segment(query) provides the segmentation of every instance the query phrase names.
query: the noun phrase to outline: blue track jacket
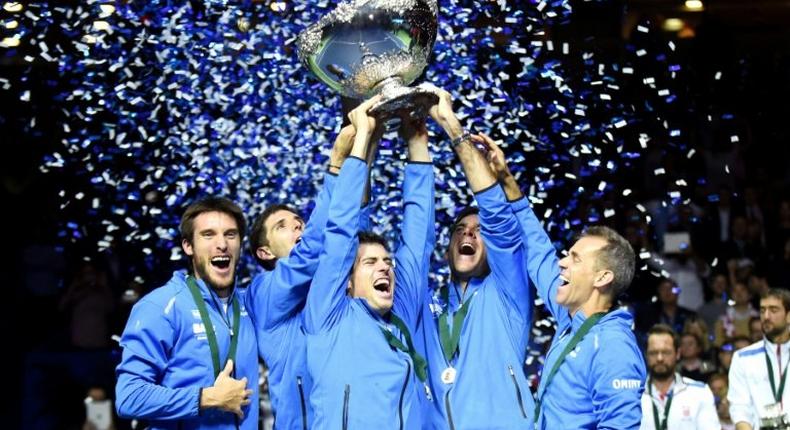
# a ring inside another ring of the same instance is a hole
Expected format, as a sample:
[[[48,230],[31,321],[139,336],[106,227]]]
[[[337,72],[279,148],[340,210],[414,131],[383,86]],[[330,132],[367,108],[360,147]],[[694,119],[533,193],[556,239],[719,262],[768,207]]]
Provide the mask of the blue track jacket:
[[[303,319],[307,333],[307,362],[314,383],[310,398],[314,413],[313,429],[351,429],[355,430],[422,429],[421,410],[425,396],[424,387],[415,376],[413,362],[409,355],[391,347],[380,330],[385,328],[406,343],[403,333],[367,306],[366,300],[350,298],[346,293],[350,272],[355,260],[358,246],[359,203],[368,169],[363,160],[348,158],[343,164],[337,187],[350,190],[347,194],[334,193],[330,207],[324,247],[313,283],[309,291]],[[395,276],[396,283],[393,312],[403,320],[412,333],[417,324],[421,297],[427,290],[428,263],[434,242],[433,166],[428,163],[408,163],[404,183],[404,219],[401,243],[396,253]]]
[[[474,295],[461,332],[458,355],[449,364],[442,352],[438,327],[439,315],[448,307],[441,300],[438,290],[424,302],[422,334],[429,367],[429,376],[432,398],[428,414],[429,423],[425,428],[460,430],[528,429],[533,420],[534,404],[523,370],[532,315],[532,292],[521,268],[524,259],[519,225],[500,187],[496,184],[476,194],[482,235],[491,272],[483,279],[470,279],[465,295],[467,299]],[[455,283],[450,283],[449,294],[450,321],[459,308],[461,287]],[[454,384],[444,384],[440,374],[450,365],[457,370]]]
[[[317,197],[315,207],[306,226],[300,241],[294,247],[289,256],[278,260],[274,269],[257,274],[248,289],[248,308],[256,327],[259,354],[269,369],[268,381],[270,396],[275,416],[274,429],[279,430],[307,430],[313,419],[308,397],[312,386],[312,379],[307,371],[306,354],[306,337],[303,327],[303,310],[310,284],[315,273],[323,243],[329,204],[337,179],[335,175],[327,174],[322,188]],[[360,223],[364,226],[369,225],[369,213],[364,209],[360,215]],[[349,191],[341,188],[336,191],[344,196]]]
[[[537,421],[537,428],[549,430],[560,429],[639,429],[642,417],[641,398],[646,378],[644,360],[631,329],[633,317],[625,310],[612,310],[601,319],[566,358],[548,387],[542,378],[537,394],[542,400],[540,415]],[[521,225],[526,252],[526,269],[539,294],[558,324],[556,332],[543,367],[543,376],[547,376],[560,354],[587,317],[580,310],[572,318],[566,308],[556,303],[557,289],[561,283],[559,261],[551,241],[531,209],[526,197],[511,203]]]
[[[199,410],[200,389],[213,386],[215,379],[210,349],[197,307],[186,284],[186,271],[176,271],[168,283],[143,297],[133,308],[120,342],[123,349],[122,360],[117,368],[116,405],[119,417],[150,421],[151,429],[237,429],[237,419],[234,414],[216,409]],[[237,380],[247,376],[248,386],[253,392],[250,405],[242,407],[244,417],[238,428],[255,430],[258,426],[258,396],[257,383],[259,375],[255,333],[252,322],[246,310],[244,290],[235,288],[232,295],[240,295],[240,328],[233,377]],[[230,345],[230,331],[223,319],[224,311],[217,296],[203,281],[198,279],[199,286],[215,330],[222,368]],[[233,314],[229,305],[228,319]]]

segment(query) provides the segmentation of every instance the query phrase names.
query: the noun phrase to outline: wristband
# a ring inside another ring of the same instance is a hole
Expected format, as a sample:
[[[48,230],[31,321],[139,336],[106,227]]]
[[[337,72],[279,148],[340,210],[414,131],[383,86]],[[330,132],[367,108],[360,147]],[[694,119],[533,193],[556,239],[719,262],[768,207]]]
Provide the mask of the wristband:
[[[471,140],[471,134],[468,130],[464,130],[461,135],[451,140],[451,143],[453,147],[455,147],[464,142],[467,141]]]

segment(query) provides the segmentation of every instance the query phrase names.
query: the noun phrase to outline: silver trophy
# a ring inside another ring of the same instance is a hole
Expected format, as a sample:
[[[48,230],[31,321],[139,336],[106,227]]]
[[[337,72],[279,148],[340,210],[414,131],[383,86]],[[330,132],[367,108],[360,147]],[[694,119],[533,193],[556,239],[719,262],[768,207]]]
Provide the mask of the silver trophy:
[[[344,96],[355,99],[365,99],[381,93],[383,99],[371,109],[370,113],[394,126],[399,121],[398,116],[405,114],[414,117],[424,117],[431,106],[438,102],[435,86],[428,84],[421,84],[414,87],[407,87],[422,74],[427,64],[437,35],[437,0],[352,0],[342,2],[332,11],[300,33],[297,43],[300,61],[320,80]]]

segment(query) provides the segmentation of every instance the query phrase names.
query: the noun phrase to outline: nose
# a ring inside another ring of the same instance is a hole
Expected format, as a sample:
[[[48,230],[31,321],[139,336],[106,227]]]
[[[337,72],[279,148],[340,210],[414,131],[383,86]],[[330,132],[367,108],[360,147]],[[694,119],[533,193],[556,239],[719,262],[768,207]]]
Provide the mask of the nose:
[[[561,259],[560,259],[558,263],[560,267],[560,268],[564,269],[568,267],[567,261],[569,257],[570,256],[566,256]]]
[[[302,231],[303,229],[303,224],[297,222],[294,226],[294,231]]]

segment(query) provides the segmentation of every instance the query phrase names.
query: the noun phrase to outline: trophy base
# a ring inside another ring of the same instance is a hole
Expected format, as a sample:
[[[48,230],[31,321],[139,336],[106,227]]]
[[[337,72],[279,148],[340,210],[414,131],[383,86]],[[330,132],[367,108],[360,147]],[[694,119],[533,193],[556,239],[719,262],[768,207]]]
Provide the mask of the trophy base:
[[[430,84],[421,84],[414,87],[400,86],[385,87],[381,93],[383,95],[383,99],[371,108],[370,113],[377,118],[383,121],[387,126],[388,131],[399,127],[402,116],[407,116],[413,118],[423,118],[427,116],[430,108],[440,100],[435,91],[434,86]]]

